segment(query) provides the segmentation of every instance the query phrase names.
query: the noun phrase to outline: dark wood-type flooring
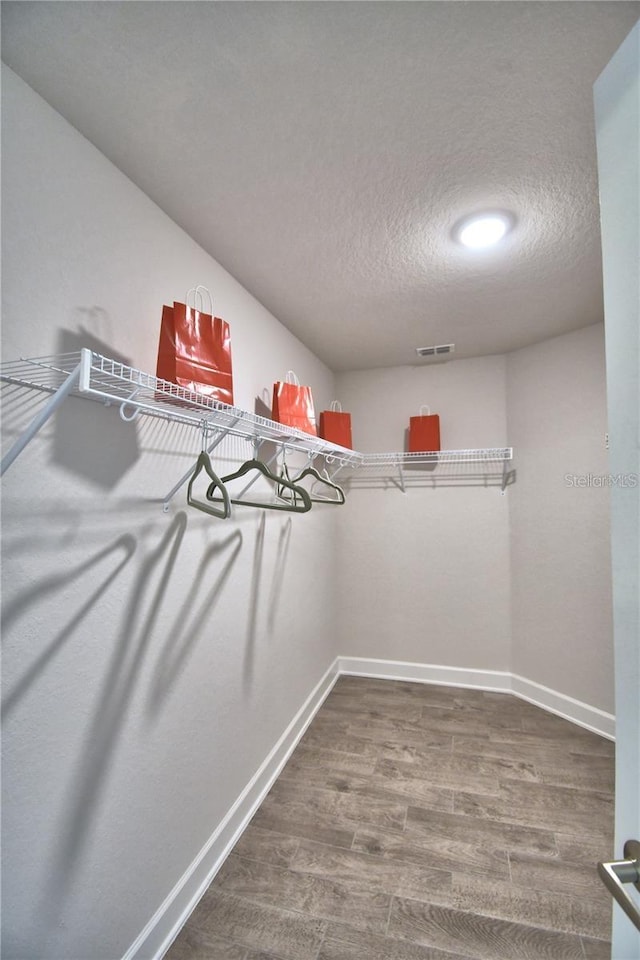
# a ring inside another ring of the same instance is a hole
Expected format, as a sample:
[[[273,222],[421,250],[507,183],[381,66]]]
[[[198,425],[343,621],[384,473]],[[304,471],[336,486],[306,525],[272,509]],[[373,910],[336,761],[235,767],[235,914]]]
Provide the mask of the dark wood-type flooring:
[[[267,797],[166,956],[168,960],[538,960],[610,960],[611,898],[596,874],[596,861],[613,856],[613,743],[512,696],[425,684],[342,677],[331,692]]]

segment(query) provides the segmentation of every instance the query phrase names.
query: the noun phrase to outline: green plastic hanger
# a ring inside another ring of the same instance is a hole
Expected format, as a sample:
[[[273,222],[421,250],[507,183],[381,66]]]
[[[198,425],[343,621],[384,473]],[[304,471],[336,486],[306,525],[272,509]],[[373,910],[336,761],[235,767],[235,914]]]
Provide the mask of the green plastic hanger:
[[[235,504],[256,507],[262,509],[270,509],[286,512],[301,513],[308,512],[311,508],[312,501],[307,491],[290,480],[277,476],[261,461],[254,458],[245,462],[237,471],[222,478],[221,482],[223,486],[231,481],[241,477],[253,470],[257,471],[273,482],[292,491],[293,497],[287,504],[270,503],[263,501],[252,501],[241,498],[230,498],[230,503]],[[212,483],[209,487],[206,494],[208,500],[212,502],[219,502],[215,496],[216,484]]]
[[[309,495],[312,503],[325,503],[337,505],[343,505],[346,501],[345,493],[342,488],[338,485],[332,482],[327,475],[323,477],[314,467],[309,466],[291,480],[286,463],[283,466],[283,473],[279,480],[278,496],[284,499],[288,499],[281,489],[286,487],[285,480],[296,485],[305,477],[310,476],[323,485],[337,492],[337,498],[316,496]]]
[[[226,519],[231,515],[231,502],[223,481],[218,477],[214,471],[208,454],[203,450],[200,454],[187,488],[187,503],[191,506],[217,518]],[[195,480],[203,469],[212,481],[207,490],[207,501],[199,501],[192,496],[192,488]],[[211,501],[208,495],[211,490],[218,490],[221,494],[221,498]],[[212,506],[213,502],[222,504],[222,509]]]

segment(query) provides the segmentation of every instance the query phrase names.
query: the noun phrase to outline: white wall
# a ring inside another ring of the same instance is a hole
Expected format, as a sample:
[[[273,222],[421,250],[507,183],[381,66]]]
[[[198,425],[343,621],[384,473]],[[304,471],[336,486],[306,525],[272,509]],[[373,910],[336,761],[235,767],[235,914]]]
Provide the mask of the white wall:
[[[408,486],[405,494],[393,486],[386,489],[358,489],[350,497],[337,533],[338,613],[340,648],[343,655],[497,670],[509,669],[510,597],[508,499],[496,488],[453,488],[439,484],[435,490],[428,486]],[[505,357],[487,357],[440,364],[353,372],[336,376],[336,395],[351,414],[355,448],[368,452],[403,450],[409,418],[424,403],[441,416],[441,444],[445,450],[507,445],[505,405]]]
[[[603,325],[594,325],[509,354],[507,366],[507,412],[509,439],[517,453],[517,482],[509,489],[512,595],[512,668],[515,673],[608,712],[613,712],[613,663],[610,556],[610,489],[599,479],[609,474],[605,436],[607,429],[604,342]]]
[[[338,531],[338,625],[341,654],[479,669],[507,671],[605,712],[613,712],[613,688],[609,489],[592,478],[608,476],[603,325],[595,325],[505,356],[337,375],[336,394],[352,414],[354,446],[368,452],[403,449],[408,421],[424,402],[440,414],[443,449],[513,445],[517,478],[504,497],[494,488],[408,487],[404,495],[397,488],[357,490],[350,498]]]
[[[5,693],[3,731],[3,910],[5,958],[112,959],[122,955],[205,843],[336,655],[332,616],[334,514],[320,510],[298,517],[248,510],[235,522],[213,520],[186,506],[183,490],[166,516],[158,503],[192,462],[200,440],[187,428],[153,423],[124,425],[115,410],[72,398],[3,477],[3,668]],[[253,410],[255,399],[290,367],[312,386],[320,408],[334,395],[332,373],[82,137],[7,69],[3,74],[3,349],[5,361],[94,345],[153,373],[162,302],[178,299],[196,282],[212,289],[217,312],[231,323],[237,405]],[[38,407],[25,391],[3,388],[5,448]]]

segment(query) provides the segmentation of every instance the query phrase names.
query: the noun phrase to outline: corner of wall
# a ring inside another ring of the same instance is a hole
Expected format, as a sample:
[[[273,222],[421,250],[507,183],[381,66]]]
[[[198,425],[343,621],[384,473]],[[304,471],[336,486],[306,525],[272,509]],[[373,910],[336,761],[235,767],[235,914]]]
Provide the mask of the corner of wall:
[[[514,445],[517,481],[509,490],[509,521],[512,633],[511,672],[605,710],[613,712],[613,663],[608,466],[605,438],[607,419],[603,324],[594,324],[519,350],[507,355],[507,419],[510,441]]]

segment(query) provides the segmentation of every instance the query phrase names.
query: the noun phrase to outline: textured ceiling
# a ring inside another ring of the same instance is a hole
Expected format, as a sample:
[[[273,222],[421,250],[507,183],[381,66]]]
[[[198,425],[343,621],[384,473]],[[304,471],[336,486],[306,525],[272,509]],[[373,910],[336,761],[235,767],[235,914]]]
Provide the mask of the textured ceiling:
[[[414,347],[455,341],[457,357],[507,351],[603,319],[592,84],[640,14],[637,2],[3,2],[3,59],[141,188],[335,371],[419,362]],[[450,229],[464,213],[487,208],[507,208],[517,216],[516,228],[498,252],[465,253],[451,242]]]

